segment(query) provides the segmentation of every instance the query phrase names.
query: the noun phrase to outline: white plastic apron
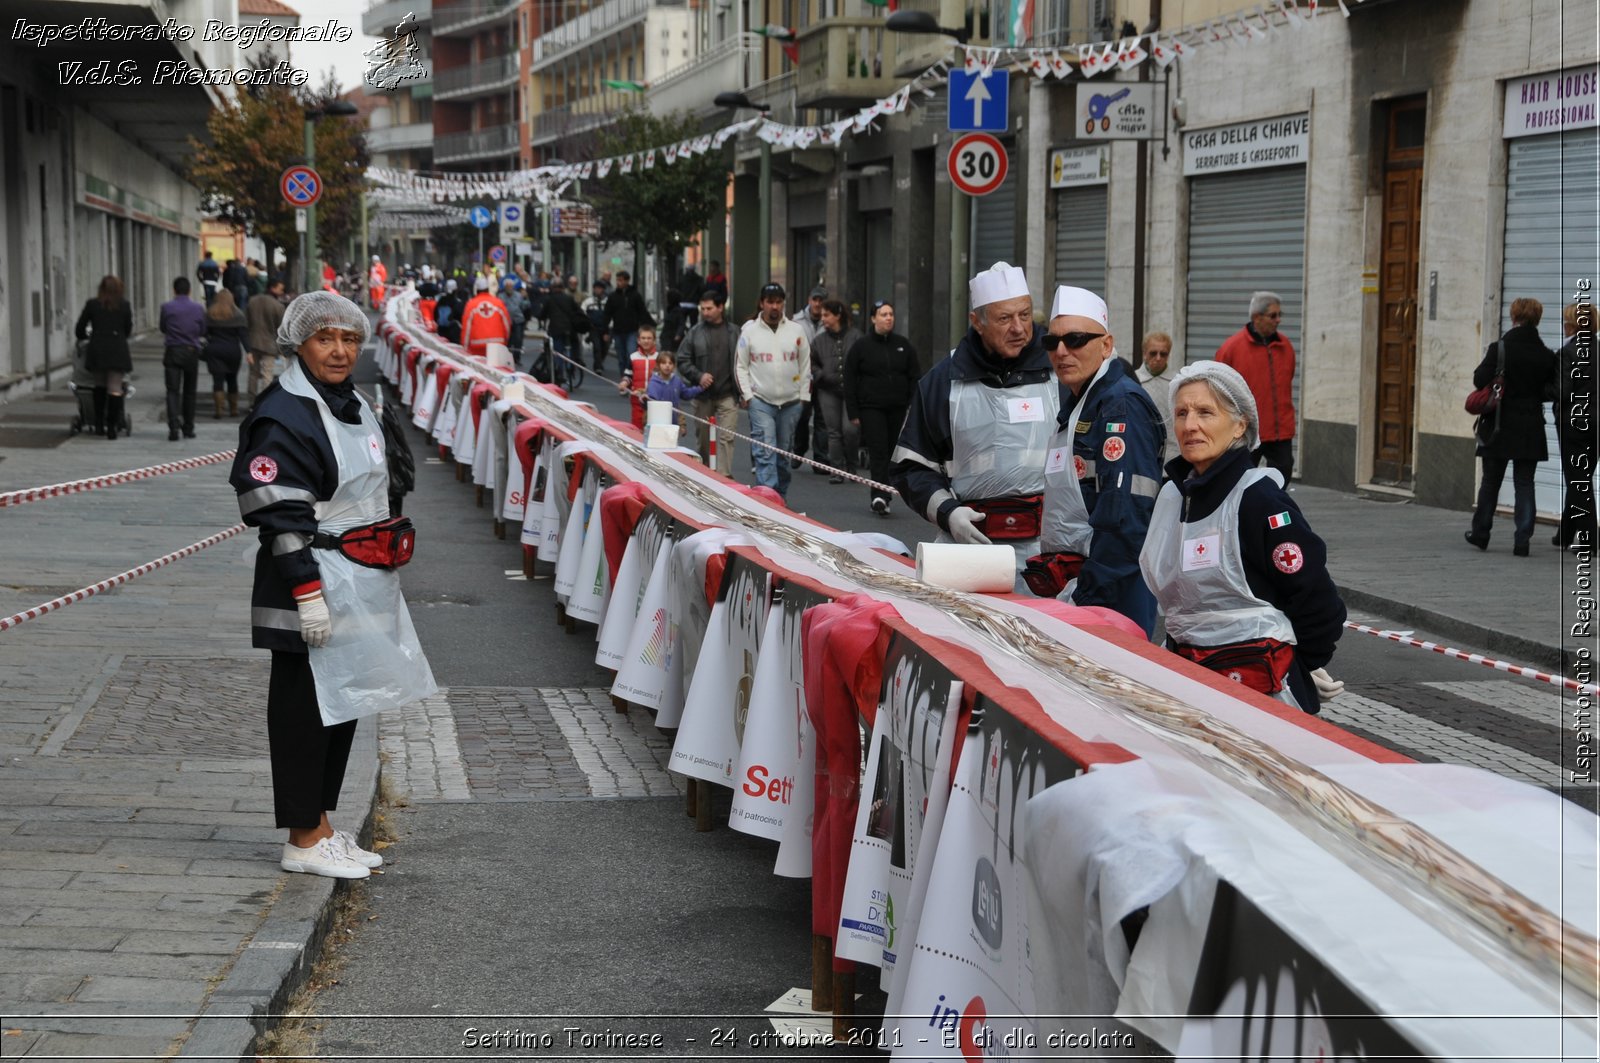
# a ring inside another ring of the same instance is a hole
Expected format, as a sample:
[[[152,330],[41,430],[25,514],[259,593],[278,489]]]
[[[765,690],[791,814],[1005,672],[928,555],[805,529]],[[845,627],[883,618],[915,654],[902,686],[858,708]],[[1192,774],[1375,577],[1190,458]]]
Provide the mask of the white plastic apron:
[[[1080,480],[1095,477],[1093,460],[1084,460],[1081,471],[1074,454],[1076,426],[1080,423],[1089,394],[1109,368],[1109,357],[1086,385],[1065,427],[1056,432],[1051,441],[1044,467],[1045,484],[1040,543],[1045,551],[1089,555],[1093,536],[1089,513],[1081,491]]]
[[[1279,609],[1254,595],[1250,588],[1241,555],[1238,532],[1239,511],[1244,491],[1266,476],[1282,486],[1282,476],[1274,469],[1252,468],[1242,476],[1219,507],[1206,517],[1190,522],[1183,521],[1183,497],[1175,483],[1165,484],[1158,497],[1139,562],[1147,584],[1151,587],[1164,614],[1167,634],[1179,644],[1211,648],[1268,638],[1293,645],[1297,642],[1291,622]],[[1299,708],[1286,683],[1277,698]]]
[[[1059,414],[1059,384],[1053,376],[1046,380],[1013,388],[994,388],[977,381],[955,381],[951,387],[949,408],[953,457],[946,463],[951,492],[964,503],[978,500],[1041,494],[1045,489],[1044,468],[1047,451]],[[1039,552],[1039,538],[1005,542],[1016,554],[1016,569],[1019,575],[1029,557]],[[954,542],[943,530],[935,541]],[[1026,588],[1019,576],[1015,588],[1020,593]]]
[[[438,689],[413,627],[401,590],[397,571],[361,567],[336,550],[316,550],[324,599],[330,612],[332,635],[327,645],[308,650],[323,724],[331,725],[399,707],[432,695]],[[362,401],[360,424],[352,425],[337,420],[306,376],[298,358],[279,381],[287,392],[313,400],[337,460],[339,480],[332,498],[314,505],[319,531],[335,536],[351,528],[388,519],[388,476],[381,430],[370,408]]]

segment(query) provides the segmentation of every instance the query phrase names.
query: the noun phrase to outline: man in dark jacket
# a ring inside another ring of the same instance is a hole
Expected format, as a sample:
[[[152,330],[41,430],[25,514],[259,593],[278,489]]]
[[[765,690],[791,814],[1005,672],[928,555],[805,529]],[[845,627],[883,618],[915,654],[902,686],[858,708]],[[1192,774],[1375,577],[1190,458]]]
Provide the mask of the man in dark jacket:
[[[677,352],[678,372],[690,383],[705,389],[694,400],[693,414],[698,418],[698,448],[703,462],[710,466],[710,430],[705,420],[715,417],[718,428],[715,470],[731,478],[733,474],[734,443],[732,433],[737,429],[740,398],[735,370],[735,353],[740,335],[737,327],[725,319],[725,300],[719,291],[708,288],[702,295],[699,304],[700,320],[686,335]]]
[[[221,266],[215,261],[212,251],[207,249],[202,260],[197,267],[196,275],[202,286],[205,304],[208,308],[221,284]]]
[[[1157,604],[1141,573],[1139,560],[1161,483],[1165,421],[1124,360],[1116,355],[1106,304],[1098,295],[1082,288],[1060,286],[1055,293],[1045,344],[1058,379],[1071,393],[1057,416],[1058,429],[1047,456],[1040,557],[1029,561],[1023,577],[1035,594],[1056,598],[1067,590],[1074,605],[1111,607],[1153,635]]]
[[[590,328],[589,320],[580,308],[562,280],[558,277],[552,280],[550,293],[545,304],[549,348],[557,355],[579,359],[576,343]],[[535,373],[548,382],[562,383],[570,377],[572,382],[568,387],[575,388],[581,381],[581,374],[567,363],[547,352],[542,373]]]
[[[1000,262],[969,281],[971,327],[949,357],[939,361],[920,380],[894,453],[890,481],[910,508],[938,526],[940,542],[983,543],[1002,542],[1014,549],[1019,574],[1026,560],[1037,551],[1047,452],[1064,396],[1032,319],[1033,305],[1023,270]]]
[[[631,275],[626,271],[619,271],[616,275],[616,287],[605,300],[604,312],[607,325],[616,345],[619,366],[623,366],[637,348],[637,331],[641,325],[655,325],[656,321],[650,314],[644,298],[631,283]],[[597,354],[596,371],[602,369]]]
[[[191,286],[187,277],[177,277],[173,283],[174,298],[161,305],[158,325],[165,341],[163,361],[166,389],[166,404],[169,442],[179,440],[180,427],[183,438],[195,438],[194,424],[199,358],[206,331],[205,308],[189,297]]]

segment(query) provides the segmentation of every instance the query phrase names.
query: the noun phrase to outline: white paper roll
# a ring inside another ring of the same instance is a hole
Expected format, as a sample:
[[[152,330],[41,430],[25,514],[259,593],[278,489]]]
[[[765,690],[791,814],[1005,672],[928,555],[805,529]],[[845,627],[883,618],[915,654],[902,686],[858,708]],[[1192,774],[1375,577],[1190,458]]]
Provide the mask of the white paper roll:
[[[646,425],[661,424],[672,424],[673,402],[664,400],[647,400]]]
[[[1010,592],[1016,582],[1016,554],[1011,547],[997,544],[977,545],[946,543],[921,543],[917,545],[916,574],[919,581],[953,590],[972,592]]]

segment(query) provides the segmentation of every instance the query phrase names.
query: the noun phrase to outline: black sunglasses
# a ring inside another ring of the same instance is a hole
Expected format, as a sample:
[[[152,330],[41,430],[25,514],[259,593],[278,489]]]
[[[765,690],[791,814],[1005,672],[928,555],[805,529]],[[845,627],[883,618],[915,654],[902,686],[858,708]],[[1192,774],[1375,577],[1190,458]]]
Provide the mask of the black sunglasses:
[[[1107,335],[1107,333],[1093,333],[1077,331],[1073,331],[1058,335],[1051,333],[1046,333],[1041,341],[1045,351],[1053,351],[1058,344],[1063,344],[1070,350],[1082,349],[1095,339]]]

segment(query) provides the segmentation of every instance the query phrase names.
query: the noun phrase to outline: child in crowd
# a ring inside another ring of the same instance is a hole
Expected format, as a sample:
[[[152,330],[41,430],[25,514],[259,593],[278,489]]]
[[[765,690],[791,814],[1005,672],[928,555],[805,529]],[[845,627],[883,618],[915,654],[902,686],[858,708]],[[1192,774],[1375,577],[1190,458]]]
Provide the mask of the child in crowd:
[[[701,386],[691,384],[677,372],[675,356],[669,352],[661,352],[656,359],[655,366],[656,370],[649,380],[646,391],[647,400],[672,402],[674,407],[673,424],[680,423],[677,413],[680,403],[698,396],[703,390]]]

